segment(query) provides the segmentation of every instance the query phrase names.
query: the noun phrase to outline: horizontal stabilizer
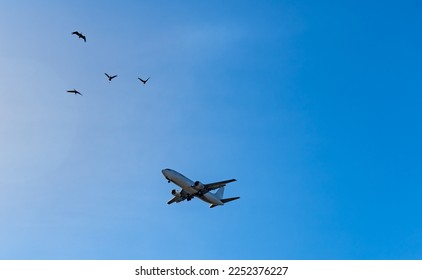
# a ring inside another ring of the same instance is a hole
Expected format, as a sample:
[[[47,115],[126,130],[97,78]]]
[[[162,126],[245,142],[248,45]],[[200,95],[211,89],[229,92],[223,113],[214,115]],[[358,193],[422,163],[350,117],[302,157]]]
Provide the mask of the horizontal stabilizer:
[[[226,203],[230,202],[231,201],[239,199],[241,197],[234,197],[230,198],[220,199],[221,202]],[[213,208],[219,205],[213,204],[209,206],[211,207],[209,208]]]
[[[231,197],[233,198],[229,198],[221,199],[222,202],[225,203],[235,200],[239,199],[241,197]]]

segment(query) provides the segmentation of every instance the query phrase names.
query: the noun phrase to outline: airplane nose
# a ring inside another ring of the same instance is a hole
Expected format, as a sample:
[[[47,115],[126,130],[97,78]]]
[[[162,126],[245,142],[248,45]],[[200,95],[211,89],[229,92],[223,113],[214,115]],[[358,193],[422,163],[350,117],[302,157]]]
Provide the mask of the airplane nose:
[[[162,172],[163,176],[168,180],[169,184],[171,181],[170,176],[171,178],[171,170],[169,169],[163,169]]]

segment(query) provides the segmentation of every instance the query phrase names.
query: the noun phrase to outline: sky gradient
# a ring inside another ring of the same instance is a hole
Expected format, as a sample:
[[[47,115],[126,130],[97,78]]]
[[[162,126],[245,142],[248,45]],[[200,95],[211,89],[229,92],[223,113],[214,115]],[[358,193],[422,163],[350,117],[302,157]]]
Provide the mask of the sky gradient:
[[[317,1],[88,1],[5,1],[0,10],[0,169],[0,259],[422,259],[421,189],[422,149],[421,110],[422,74],[421,4],[417,1]],[[239,200],[211,209],[199,199],[172,205],[166,204],[176,186],[167,182],[160,172],[164,168],[171,168],[193,180],[205,183],[236,178],[225,190],[226,197],[241,196]],[[86,44],[71,33],[77,30],[87,36]],[[75,96],[65,91],[76,88],[84,96]],[[119,76],[109,82],[104,72]],[[137,78],[150,78],[144,86]]]

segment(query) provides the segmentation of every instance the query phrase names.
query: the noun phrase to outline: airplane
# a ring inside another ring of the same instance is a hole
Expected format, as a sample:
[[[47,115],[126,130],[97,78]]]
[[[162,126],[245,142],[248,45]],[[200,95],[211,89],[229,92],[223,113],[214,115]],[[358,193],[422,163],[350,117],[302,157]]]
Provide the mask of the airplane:
[[[218,206],[240,198],[241,197],[223,198],[224,190],[224,186],[229,183],[237,180],[233,179],[212,183],[206,184],[202,184],[201,182],[197,181],[194,182],[183,175],[171,169],[163,169],[162,172],[164,176],[168,181],[168,183],[172,182],[182,188],[181,192],[174,189],[170,192],[174,196],[167,204],[177,203],[181,202],[185,200],[190,201],[192,198],[197,197],[205,202],[210,203],[210,208]],[[219,189],[214,193],[209,192],[214,190]]]

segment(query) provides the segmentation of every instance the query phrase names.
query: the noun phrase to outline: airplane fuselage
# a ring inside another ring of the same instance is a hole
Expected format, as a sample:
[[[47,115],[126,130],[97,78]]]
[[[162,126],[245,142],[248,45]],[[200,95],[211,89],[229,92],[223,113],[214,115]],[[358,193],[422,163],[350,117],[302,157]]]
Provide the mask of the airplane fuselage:
[[[198,191],[200,191],[200,187],[198,186],[195,187],[195,183],[193,181],[181,174],[176,171],[169,169],[163,169],[162,172],[165,178],[170,182],[172,182],[182,188],[182,190],[189,194],[190,195],[194,195],[204,201],[213,205],[222,205],[224,204],[217,196],[210,192],[207,192],[201,195],[197,195]]]

